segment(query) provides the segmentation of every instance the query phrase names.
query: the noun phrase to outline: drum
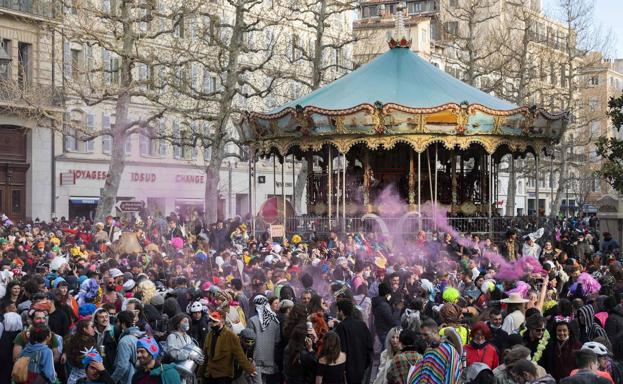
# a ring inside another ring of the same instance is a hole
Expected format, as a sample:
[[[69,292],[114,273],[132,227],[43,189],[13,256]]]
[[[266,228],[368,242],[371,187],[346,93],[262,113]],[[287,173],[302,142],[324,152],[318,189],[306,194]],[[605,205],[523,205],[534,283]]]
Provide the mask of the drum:
[[[203,352],[201,348],[194,344],[188,344],[181,350],[188,352],[189,354],[188,360],[181,362],[177,363],[177,369],[181,375],[193,375],[198,367],[197,361],[203,361],[204,357]]]

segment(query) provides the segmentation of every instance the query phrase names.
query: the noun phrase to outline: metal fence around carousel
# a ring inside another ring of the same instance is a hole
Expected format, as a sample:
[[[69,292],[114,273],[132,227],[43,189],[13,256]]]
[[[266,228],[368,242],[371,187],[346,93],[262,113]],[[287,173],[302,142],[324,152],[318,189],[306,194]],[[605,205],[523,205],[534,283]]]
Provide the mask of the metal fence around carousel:
[[[430,217],[420,217],[415,214],[407,217],[385,218],[379,220],[373,216],[366,215],[359,217],[334,218],[307,216],[296,216],[287,218],[285,230],[289,239],[294,234],[298,234],[306,240],[314,238],[327,238],[331,230],[341,233],[373,232],[381,234],[389,233],[394,237],[414,238],[420,229],[429,233],[433,231],[445,232],[449,230],[448,226],[461,233],[479,234],[483,238],[488,237],[495,241],[499,241],[503,239],[506,232],[510,229],[517,229],[522,232],[534,230],[547,224],[548,218],[539,218],[537,226],[537,218],[533,216],[505,217],[448,217],[442,220],[438,221]],[[264,232],[268,226],[257,223],[256,230],[258,234]]]

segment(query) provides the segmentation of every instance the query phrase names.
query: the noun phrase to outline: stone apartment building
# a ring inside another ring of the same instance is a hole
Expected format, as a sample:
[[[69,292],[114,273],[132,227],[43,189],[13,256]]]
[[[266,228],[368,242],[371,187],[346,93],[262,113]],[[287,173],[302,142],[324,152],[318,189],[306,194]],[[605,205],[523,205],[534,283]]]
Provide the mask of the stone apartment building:
[[[69,28],[75,9],[54,10],[48,3],[36,2],[27,7],[10,0],[0,0],[0,36],[5,51],[0,51],[0,69],[6,78],[23,89],[26,85],[42,95],[52,91],[49,102],[52,112],[63,117],[64,126],[53,129],[34,126],[21,112],[13,109],[4,114],[0,123],[0,211],[16,219],[27,218],[47,220],[51,217],[92,217],[107,175],[112,143],[111,136],[99,136],[89,141],[79,140],[75,127],[79,127],[86,132],[107,129],[115,124],[114,100],[86,106],[75,93],[63,88],[64,81],[73,81],[88,72],[89,66],[100,66],[106,70],[109,83],[119,82],[118,71],[119,59],[111,52],[71,41],[50,31],[45,23],[60,23]],[[199,147],[177,145],[169,140],[155,139],[142,134],[132,134],[125,145],[126,161],[117,200],[142,200],[150,212],[166,214],[176,209],[187,210],[204,207],[205,172],[210,150]],[[225,160],[220,172],[219,214],[223,217],[244,216],[271,196],[284,194],[288,200],[292,200],[296,175],[300,166],[290,160],[281,165],[265,159],[258,161],[257,204],[253,207],[250,200],[248,163],[232,157]],[[287,25],[255,34],[257,39],[281,39],[279,49],[285,52],[293,51],[294,38],[310,44],[314,32],[298,25]],[[243,109],[265,111],[306,91],[303,87],[295,84],[264,100],[263,104],[253,104],[241,97],[236,98],[236,106]],[[192,66],[188,68],[187,78],[208,93],[219,86],[219,75]],[[184,136],[184,124],[195,124],[167,113],[156,124],[159,132],[169,132],[174,136]],[[140,117],[155,107],[146,102],[136,101],[130,107],[130,115]],[[350,36],[350,23],[341,19],[333,25],[331,35]],[[233,15],[224,2],[211,2],[224,22],[232,21]],[[14,104],[19,98],[19,92],[0,91],[0,104]],[[350,54],[346,48],[326,58],[348,63]],[[138,66],[134,69],[137,80],[150,76],[149,68]],[[193,24],[185,20],[186,34],[182,32],[177,38],[192,39]],[[295,72],[305,74],[307,69],[298,62]],[[109,7],[111,2],[103,1],[102,6]],[[338,70],[330,76],[340,76]]]

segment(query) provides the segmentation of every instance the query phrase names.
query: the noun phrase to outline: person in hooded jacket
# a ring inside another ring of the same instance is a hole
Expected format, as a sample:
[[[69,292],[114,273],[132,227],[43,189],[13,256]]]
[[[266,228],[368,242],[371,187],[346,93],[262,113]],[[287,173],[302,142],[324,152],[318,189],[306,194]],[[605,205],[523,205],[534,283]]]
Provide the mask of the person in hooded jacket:
[[[115,369],[111,376],[114,381],[119,384],[131,384],[135,369],[136,356],[136,342],[145,334],[135,324],[135,316],[133,312],[129,311],[123,311],[118,314],[117,318],[118,324],[122,331],[122,333],[117,348],[117,352],[114,365]]]
[[[595,319],[595,313],[592,304],[588,304],[581,307],[577,312],[577,318],[580,325],[580,329],[579,342],[584,343],[590,341],[592,341],[596,338],[601,336],[606,338],[608,337],[605,330],[601,327]]]
[[[19,356],[30,358],[29,369],[29,376],[31,372],[41,375],[47,382],[52,383],[56,382],[57,378],[55,370],[52,350],[47,345],[51,337],[54,337],[48,326],[43,324],[39,324],[30,328],[28,343],[22,350]]]
[[[391,296],[391,290],[387,283],[381,283],[379,286],[379,296],[372,298],[372,313],[374,317],[375,332],[381,344],[385,341],[387,334],[392,327],[400,325],[400,314],[394,314],[388,298]]]
[[[623,331],[623,304],[618,304],[611,309],[605,323],[605,331],[607,335],[609,340],[614,341],[619,334]]]

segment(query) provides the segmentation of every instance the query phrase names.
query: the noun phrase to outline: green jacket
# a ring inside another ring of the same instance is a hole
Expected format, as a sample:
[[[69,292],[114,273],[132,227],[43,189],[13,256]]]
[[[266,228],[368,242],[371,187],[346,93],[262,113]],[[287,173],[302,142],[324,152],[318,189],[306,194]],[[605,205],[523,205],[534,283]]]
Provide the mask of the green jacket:
[[[159,364],[149,371],[149,376],[155,377],[159,377],[159,383],[164,384],[181,384],[181,378],[176,368],[176,364]],[[141,376],[141,371],[137,371],[134,375],[132,382],[136,382]]]

